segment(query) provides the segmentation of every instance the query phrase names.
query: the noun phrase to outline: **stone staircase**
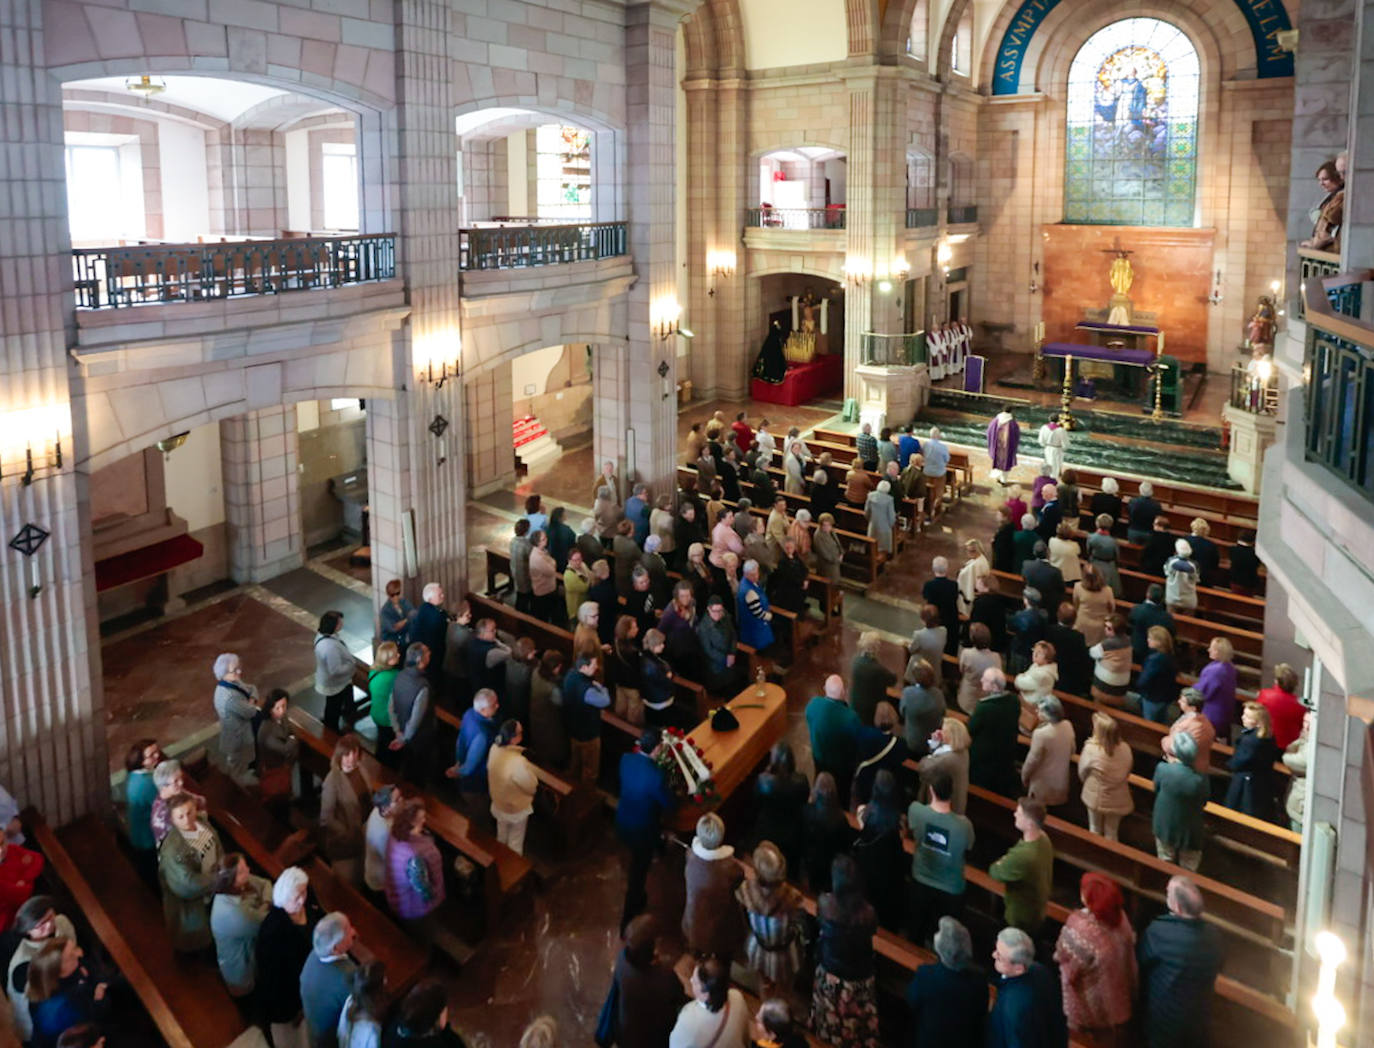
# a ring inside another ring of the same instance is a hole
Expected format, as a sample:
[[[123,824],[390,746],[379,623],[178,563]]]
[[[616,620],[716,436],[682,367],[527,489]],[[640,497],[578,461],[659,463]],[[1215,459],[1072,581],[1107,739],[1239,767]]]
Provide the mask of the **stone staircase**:
[[[527,471],[546,464],[561,455],[563,450],[536,417],[531,415],[513,421],[513,442],[517,457]]]

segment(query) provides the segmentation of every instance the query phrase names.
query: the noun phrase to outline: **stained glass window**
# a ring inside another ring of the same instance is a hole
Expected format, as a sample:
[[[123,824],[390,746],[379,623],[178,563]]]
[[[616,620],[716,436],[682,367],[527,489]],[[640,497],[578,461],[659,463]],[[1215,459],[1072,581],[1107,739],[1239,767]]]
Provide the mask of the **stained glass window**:
[[[572,221],[592,219],[591,170],[591,133],[584,129],[560,125],[544,125],[537,128],[537,216],[541,218],[560,218]]]
[[[1200,63],[1194,46],[1183,32],[1167,22],[1148,18],[1132,18],[1112,23],[1091,36],[1076,55],[1069,72],[1068,89],[1064,220],[1071,223],[1190,227],[1194,224]]]

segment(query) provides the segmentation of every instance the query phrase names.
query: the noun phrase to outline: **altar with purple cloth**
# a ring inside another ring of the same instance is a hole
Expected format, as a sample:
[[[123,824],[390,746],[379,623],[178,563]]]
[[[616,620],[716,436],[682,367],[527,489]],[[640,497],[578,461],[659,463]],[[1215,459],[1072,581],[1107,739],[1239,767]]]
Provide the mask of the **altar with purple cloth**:
[[[1142,386],[1140,376],[1143,369],[1152,366],[1157,360],[1156,352],[1147,349],[1062,342],[1049,342],[1041,345],[1038,352],[1038,364],[1043,369],[1047,360],[1063,361],[1055,369],[1056,377],[1062,380],[1066,398],[1072,395],[1091,397],[1095,395],[1097,381],[1110,382],[1125,395],[1132,398],[1139,397]],[[1078,362],[1078,383],[1073,382],[1074,362]]]

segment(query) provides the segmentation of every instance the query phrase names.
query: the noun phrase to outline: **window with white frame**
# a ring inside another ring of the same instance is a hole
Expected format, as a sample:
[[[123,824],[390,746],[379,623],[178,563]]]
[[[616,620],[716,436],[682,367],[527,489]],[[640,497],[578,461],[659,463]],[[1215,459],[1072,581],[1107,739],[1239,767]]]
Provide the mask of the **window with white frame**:
[[[357,230],[359,226],[357,161],[355,144],[351,143],[323,143],[322,148],[322,216],[324,227],[333,230]]]
[[[141,145],[135,136],[72,133],[66,138],[66,163],[69,228],[72,241],[77,244],[116,243],[121,240],[134,240],[146,237],[146,215],[143,196]]]

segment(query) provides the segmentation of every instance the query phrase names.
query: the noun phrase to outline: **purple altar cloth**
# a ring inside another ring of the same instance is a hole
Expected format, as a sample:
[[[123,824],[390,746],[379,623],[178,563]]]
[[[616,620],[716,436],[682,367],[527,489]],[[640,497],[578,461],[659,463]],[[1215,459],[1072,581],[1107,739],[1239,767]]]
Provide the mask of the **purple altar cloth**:
[[[1072,357],[1079,360],[1090,360],[1144,367],[1154,363],[1157,355],[1152,351],[1123,348],[1117,349],[1081,344],[1059,342],[1045,343],[1040,350],[1041,355],[1047,357]]]
[[[1137,334],[1159,335],[1160,331],[1159,327],[1139,325],[1118,325],[1090,322],[1084,322],[1076,325],[1076,329],[1081,330],[1113,332],[1113,331]]]

